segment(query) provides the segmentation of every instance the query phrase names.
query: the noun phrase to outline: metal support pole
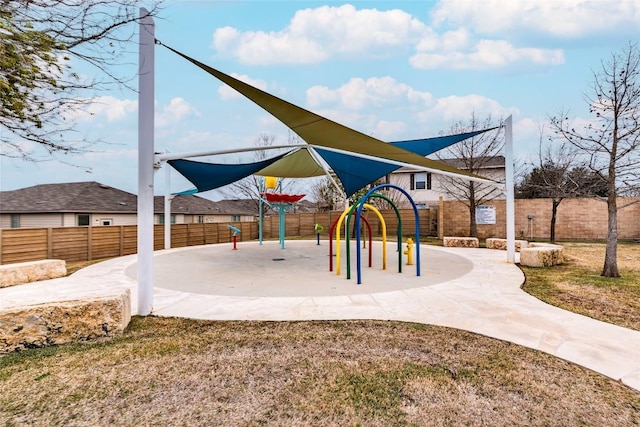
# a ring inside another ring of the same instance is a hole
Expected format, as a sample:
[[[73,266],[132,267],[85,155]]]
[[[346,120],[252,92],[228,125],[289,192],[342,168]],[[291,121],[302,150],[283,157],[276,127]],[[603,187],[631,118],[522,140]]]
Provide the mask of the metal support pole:
[[[171,249],[171,194],[170,190],[171,174],[171,168],[167,162],[163,162],[166,169],[165,174],[165,184],[164,207],[164,249]]]
[[[285,235],[285,229],[284,231],[285,223],[285,209],[283,204],[279,204],[279,214],[280,224],[279,235],[281,247],[281,249],[285,249],[285,241],[284,243]]]
[[[506,207],[506,222],[507,244],[507,261],[510,263],[515,263],[515,219],[514,186],[514,166],[513,149],[512,126],[512,116],[510,115],[505,122],[505,165]]]
[[[263,245],[263,196],[261,193],[259,196],[259,245]],[[260,193],[266,191],[265,186],[265,179],[264,177],[260,178],[262,179],[260,185]]]
[[[138,225],[137,238],[138,280],[138,314],[144,316],[150,314],[153,306],[153,270],[154,228],[153,222],[154,210],[153,202],[154,192],[153,170],[154,156],[154,74],[155,28],[153,19],[145,8],[140,8],[139,45],[139,96],[138,119],[138,186],[137,218]]]

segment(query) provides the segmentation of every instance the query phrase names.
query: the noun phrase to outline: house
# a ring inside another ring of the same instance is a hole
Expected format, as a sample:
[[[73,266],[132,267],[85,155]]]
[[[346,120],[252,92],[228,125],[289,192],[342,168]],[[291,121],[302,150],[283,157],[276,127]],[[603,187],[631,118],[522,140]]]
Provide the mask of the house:
[[[450,200],[454,199],[446,189],[451,187],[451,179],[441,174],[431,173],[409,167],[401,167],[387,176],[387,183],[393,184],[402,188],[410,194],[418,207],[425,207],[431,205],[436,204],[441,196],[446,200]],[[481,176],[495,180],[499,182],[504,182],[506,174],[505,167],[505,159],[502,155],[489,158],[483,159],[482,164],[477,174]],[[462,170],[466,169],[464,163],[459,159],[444,159],[440,161]],[[479,184],[481,188],[486,188],[486,184]],[[498,199],[505,199],[501,195]]]
[[[0,192],[0,228],[57,227],[86,226],[137,225],[137,196],[133,194],[96,182],[78,182],[76,183],[44,184],[11,191]],[[171,198],[171,223],[229,222],[234,221],[254,221],[257,214],[245,200],[216,202],[193,195],[182,195]],[[154,223],[159,224],[164,223],[164,198],[158,195],[154,200]]]
[[[251,221],[255,221],[258,213],[254,200],[243,199],[212,201],[195,195],[178,195],[171,198],[171,219],[172,223],[205,223]],[[155,223],[160,224],[164,223],[164,196],[155,196],[154,201]]]

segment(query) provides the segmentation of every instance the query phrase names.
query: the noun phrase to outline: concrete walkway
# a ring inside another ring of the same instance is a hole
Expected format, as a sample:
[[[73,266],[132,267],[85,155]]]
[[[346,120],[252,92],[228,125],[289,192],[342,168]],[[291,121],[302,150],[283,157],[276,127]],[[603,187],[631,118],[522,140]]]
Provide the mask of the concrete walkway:
[[[416,276],[415,266],[404,266],[400,274],[395,243],[388,243],[387,270],[381,270],[381,243],[374,242],[373,268],[363,268],[362,285],[356,285],[355,266],[351,264],[352,280],[345,280],[346,262],[342,247],[342,276],[328,271],[328,241],[317,247],[316,241],[288,241],[284,251],[274,242],[266,242],[262,247],[255,242],[240,243],[236,252],[227,244],[174,249],[156,252],[154,259],[154,315],[204,319],[227,320],[314,320],[369,319],[407,321],[458,328],[537,349],[591,369],[640,391],[640,332],[612,325],[553,307],[527,294],[520,289],[525,277],[517,266],[506,263],[506,252],[486,249],[465,249],[421,246],[421,277]],[[0,309],[21,305],[104,294],[126,288],[131,289],[133,315],[137,310],[136,256],[126,256],[88,267],[69,277],[0,289]],[[363,266],[368,261],[367,250],[362,250]],[[355,263],[355,249],[352,254]]]

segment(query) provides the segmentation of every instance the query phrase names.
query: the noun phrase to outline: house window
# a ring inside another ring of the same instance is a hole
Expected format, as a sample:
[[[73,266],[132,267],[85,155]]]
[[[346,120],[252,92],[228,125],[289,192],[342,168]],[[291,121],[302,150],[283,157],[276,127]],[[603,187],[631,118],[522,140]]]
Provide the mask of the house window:
[[[198,223],[204,223],[204,215],[198,215]]]
[[[231,221],[234,222],[240,222],[240,215],[232,215],[232,217]]]
[[[432,174],[430,173],[417,173],[413,174],[410,174],[410,190],[425,190],[423,189],[431,190],[432,186],[431,182]]]
[[[78,214],[77,217],[77,226],[89,226],[90,224],[90,215],[88,214]]]
[[[11,228],[19,228],[20,226],[20,215],[18,214],[11,214]]]
[[[112,225],[113,221],[112,219],[100,219],[100,224],[103,226],[108,226]]]
[[[159,214],[158,217],[158,222],[159,224],[163,224],[165,223],[164,214]],[[170,217],[171,224],[175,224],[175,214],[171,214]]]

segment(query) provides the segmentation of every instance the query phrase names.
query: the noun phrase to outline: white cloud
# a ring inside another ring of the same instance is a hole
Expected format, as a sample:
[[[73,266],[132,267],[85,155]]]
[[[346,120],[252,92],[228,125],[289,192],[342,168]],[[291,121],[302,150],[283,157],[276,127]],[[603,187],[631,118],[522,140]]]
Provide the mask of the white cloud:
[[[388,141],[396,139],[396,135],[401,135],[406,131],[408,127],[407,123],[399,121],[390,121],[380,120],[376,125],[371,135],[376,138],[384,141]]]
[[[481,40],[468,52],[443,49],[439,52],[418,52],[410,58],[410,64],[419,69],[439,69],[443,68],[456,69],[477,69],[502,68],[519,64],[539,66],[556,65],[564,63],[564,53],[558,49],[553,50],[533,48],[517,48],[505,41]]]
[[[600,33],[610,32],[611,28],[622,27],[636,29],[640,20],[640,3],[636,0],[573,0],[551,1],[526,0],[510,1],[498,0],[466,1],[463,8],[458,0],[441,0],[434,8],[432,14],[432,24],[437,25],[451,25],[472,28],[479,33],[503,36],[505,32],[516,32],[521,33],[529,31],[565,38],[573,38],[585,36],[596,36]]]
[[[276,64],[286,63],[309,64],[318,63],[333,57],[347,58],[355,55],[359,57],[385,57],[397,54],[398,49],[405,50],[412,43],[418,40],[426,28],[423,23],[401,10],[380,11],[376,9],[364,9],[358,10],[352,5],[347,4],[338,7],[328,6],[297,11],[287,27],[280,31],[265,32],[261,31],[248,31],[243,33],[231,27],[220,28],[213,33],[213,45],[219,54],[234,56],[246,64]]]
[[[156,108],[155,118],[156,126],[161,128],[173,125],[190,116],[194,116],[198,117],[201,116],[200,112],[194,107],[182,98],[177,96],[176,98],[172,98],[168,104],[160,108]]]
[[[384,58],[403,55],[413,47],[416,53],[410,59],[410,65],[420,69],[476,69],[503,68],[515,65],[553,66],[565,62],[562,50],[518,46],[501,39],[478,39],[477,34],[502,35],[510,30],[520,31],[524,28],[535,33],[564,31],[574,34],[583,34],[574,26],[586,27],[582,22],[591,23],[590,13],[596,15],[602,8],[589,2],[586,8],[574,0],[567,2],[574,6],[558,6],[559,2],[504,2],[496,0],[465,2],[465,7],[460,7],[460,3],[445,0],[435,6],[432,18],[435,26],[431,27],[401,10],[356,9],[353,5],[327,6],[297,11],[286,28],[278,31],[241,31],[228,26],[215,30],[212,44],[220,55],[235,57],[241,62],[254,65],[285,64],[311,64],[336,59]],[[636,8],[623,1],[617,13],[606,12],[612,23],[623,19],[625,5],[632,13]],[[436,31],[443,22],[451,26],[440,33]],[[562,18],[558,18],[553,14],[557,10]],[[494,29],[503,28],[503,33]],[[574,18],[567,20],[568,14]]]
[[[231,74],[234,78],[262,90],[267,90],[267,84],[262,80],[257,79],[253,79],[246,75],[242,74],[237,74],[233,73],[235,74]],[[219,87],[218,92],[221,99],[225,100],[243,98],[241,94],[234,89],[232,89],[229,85],[224,84]]]
[[[420,120],[431,121],[437,118],[447,122],[452,122],[461,118],[468,117],[474,112],[480,112],[485,116],[491,115],[493,117],[505,117],[516,112],[502,106],[495,100],[478,95],[471,95],[462,96],[451,96],[438,99],[435,106],[428,110],[421,112],[418,116]]]
[[[80,110],[68,110],[63,113],[66,118],[71,119],[75,119],[79,121],[88,121],[97,118],[106,118],[108,122],[118,121],[136,113],[138,104],[137,100],[120,99],[110,96],[103,96],[90,100],[86,100],[87,104]]]
[[[312,108],[330,104],[338,104],[342,107],[351,110],[360,110],[370,107],[379,108],[385,106],[407,103],[414,104],[428,104],[432,97],[430,93],[417,91],[410,86],[399,82],[392,78],[393,77],[373,77],[368,79],[352,78],[349,82],[334,90],[321,86],[315,86],[307,90],[307,102]]]

